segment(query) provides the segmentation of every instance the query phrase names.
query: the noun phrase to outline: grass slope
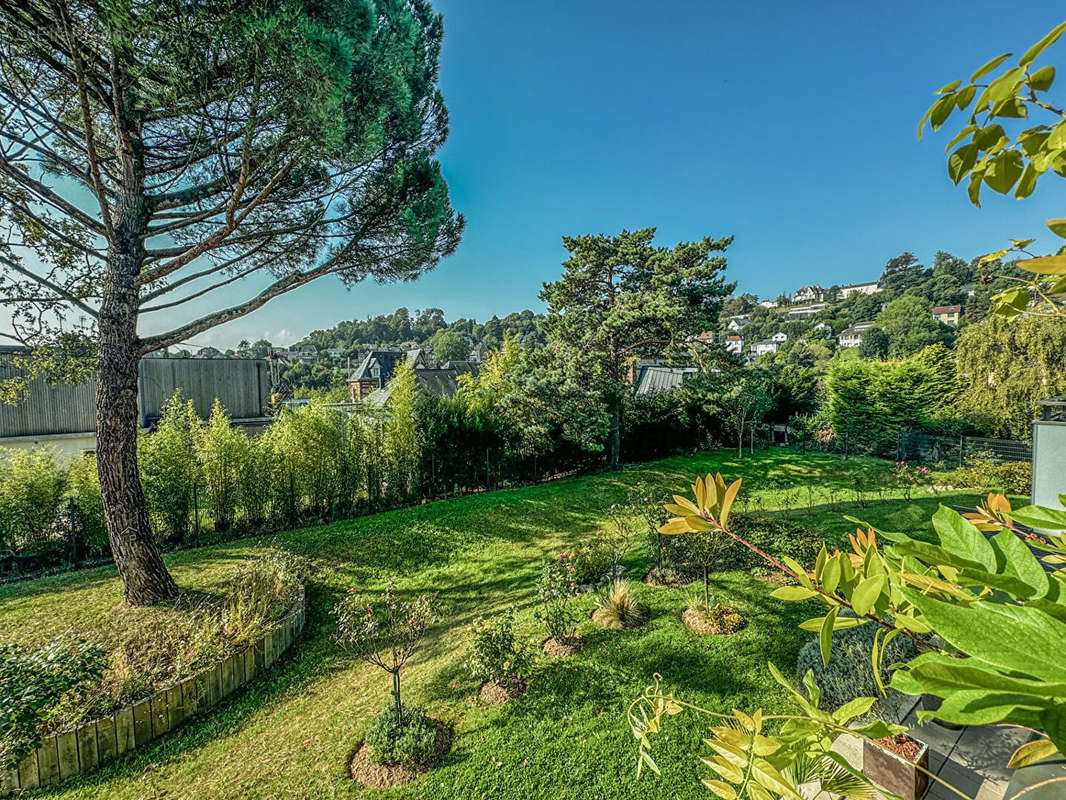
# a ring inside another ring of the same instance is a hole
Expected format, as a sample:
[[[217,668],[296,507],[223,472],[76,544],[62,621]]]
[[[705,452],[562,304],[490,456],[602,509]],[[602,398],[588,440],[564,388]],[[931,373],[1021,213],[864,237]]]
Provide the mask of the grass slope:
[[[641,629],[607,632],[585,623],[590,645],[574,659],[543,662],[528,693],[500,709],[481,706],[463,664],[470,621],[475,617],[516,604],[521,630],[540,641],[545,634],[532,622],[533,587],[543,559],[596,530],[610,504],[625,499],[626,487],[642,480],[682,494],[695,474],[720,470],[729,478],[745,477],[743,509],[790,515],[821,530],[832,547],[853,527],[841,518],[848,513],[889,529],[925,529],[937,502],[973,502],[965,495],[924,496],[911,506],[898,499],[858,501],[853,492],[890,468],[885,462],[774,450],[736,460],[735,452],[719,451],[669,459],[625,471],[436,503],[278,535],[274,542],[312,558],[315,566],[310,593],[313,613],[305,638],[285,661],[218,711],[126,759],[38,796],[69,798],[490,798],[494,799],[703,798],[707,792],[698,783],[701,729],[691,718],[674,722],[655,754],[664,776],[635,778],[635,744],[624,722],[625,707],[657,673],[685,698],[725,712],[734,707],[775,711],[785,708],[784,696],[764,672],[767,659],[790,675],[806,634],[796,629],[806,609],[768,599],[769,585],[740,572],[716,575],[719,596],[748,615],[749,626],[731,638],[702,637],[687,631],[678,620],[687,598],[686,591],[637,586],[651,618]],[[383,792],[359,790],[346,776],[347,759],[388,697],[387,675],[343,656],[332,643],[328,610],[349,587],[373,591],[395,578],[402,592],[439,592],[442,619],[404,674],[405,696],[456,727],[454,747],[442,767],[405,787]],[[119,609],[121,590],[112,568],[100,568],[0,588],[0,640],[39,641],[72,625],[86,630],[107,627]],[[180,585],[208,593],[222,585],[234,564],[264,542],[242,541],[172,554],[166,559]],[[636,578],[648,563],[636,552],[628,564]],[[581,608],[591,612],[594,598],[583,597]]]

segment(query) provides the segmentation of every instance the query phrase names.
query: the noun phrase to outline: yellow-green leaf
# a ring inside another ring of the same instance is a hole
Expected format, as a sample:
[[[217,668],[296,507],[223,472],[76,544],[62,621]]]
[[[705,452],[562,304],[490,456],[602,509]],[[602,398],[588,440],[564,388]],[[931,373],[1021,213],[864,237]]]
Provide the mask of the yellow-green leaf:
[[[828,666],[830,658],[832,641],[832,635],[834,628],[834,624],[838,609],[833,607],[824,619],[820,630],[819,639],[819,643],[820,651],[824,665]]]
[[[1012,55],[1012,53],[1005,53],[986,63],[971,76],[970,81],[972,84],[996,68]]]
[[[1039,41],[1027,50],[1019,62],[1020,66],[1024,67],[1033,62],[1046,48],[1055,43],[1066,29],[1066,22],[1062,22],[1053,29]]]
[[[1007,765],[1010,769],[1016,769],[1033,764],[1058,754],[1058,748],[1048,739],[1039,739],[1022,745],[1013,753]]]
[[[1066,275],[1066,256],[1047,256],[1038,258],[1023,260],[1018,262],[1018,266],[1030,272],[1045,275]]]
[[[1066,238],[1066,219],[1058,218],[1060,219],[1055,219],[1047,220],[1045,224],[1052,233],[1062,238]]]

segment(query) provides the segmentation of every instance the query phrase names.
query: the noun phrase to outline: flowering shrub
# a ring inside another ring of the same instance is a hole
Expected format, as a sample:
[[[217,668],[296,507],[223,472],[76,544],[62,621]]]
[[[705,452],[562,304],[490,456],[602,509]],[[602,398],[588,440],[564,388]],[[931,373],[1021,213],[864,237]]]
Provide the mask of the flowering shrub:
[[[927,485],[930,474],[929,468],[921,465],[911,465],[904,461],[896,461],[893,475],[896,484],[903,488],[905,497],[910,500],[912,489]]]
[[[1031,494],[1032,474],[1032,466],[1030,462],[1012,461],[997,463],[990,454],[978,454],[970,466],[958,468],[951,473],[950,482],[955,486],[978,489],[985,491],[1001,491],[1013,494],[1026,495]]]
[[[474,679],[491,682],[510,689],[520,685],[528,678],[533,665],[533,654],[527,643],[518,639],[514,633],[514,609],[510,608],[494,620],[476,618],[473,624],[474,637],[471,655],[468,664]]]
[[[539,607],[535,614],[535,618],[544,623],[551,637],[558,641],[563,641],[573,634],[577,618],[569,605],[578,587],[574,559],[570,553],[564,552],[559,557],[545,565],[538,583],[538,599]]]
[[[602,541],[598,541],[585,544],[574,550],[562,554],[572,566],[575,579],[577,586],[590,585],[597,585],[609,574],[613,566],[614,554],[609,543]]]

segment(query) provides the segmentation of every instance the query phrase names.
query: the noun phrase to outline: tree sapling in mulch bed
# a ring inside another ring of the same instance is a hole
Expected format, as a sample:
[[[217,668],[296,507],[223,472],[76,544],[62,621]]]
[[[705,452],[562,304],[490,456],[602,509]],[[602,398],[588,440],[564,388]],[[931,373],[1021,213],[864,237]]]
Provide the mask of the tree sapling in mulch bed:
[[[428,626],[435,621],[432,598],[423,594],[407,602],[398,597],[391,583],[380,597],[370,600],[356,596],[353,591],[333,609],[338,628],[335,639],[344,650],[389,673],[393,677],[392,703],[376,718],[369,734],[353,753],[349,763],[350,776],[357,782],[367,787],[384,788],[405,783],[439,764],[450,748],[451,732],[446,725],[428,716],[422,709],[406,706],[401,699],[401,671],[420,643]]]
[[[534,664],[534,655],[528,643],[519,639],[514,633],[514,611],[513,606],[494,619],[477,618],[473,624],[474,639],[468,665],[474,678],[482,681],[479,693],[480,699],[488,705],[500,705],[522,694],[527,688]]]

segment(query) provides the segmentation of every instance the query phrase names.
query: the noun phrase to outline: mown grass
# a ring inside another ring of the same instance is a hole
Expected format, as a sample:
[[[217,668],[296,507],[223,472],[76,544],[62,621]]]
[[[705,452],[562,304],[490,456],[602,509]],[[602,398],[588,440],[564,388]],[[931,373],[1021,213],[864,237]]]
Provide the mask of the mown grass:
[[[848,513],[888,529],[926,530],[937,503],[973,503],[973,497],[958,492],[906,502],[897,496],[877,499],[872,486],[891,466],[883,461],[771,450],[737,460],[734,452],[718,451],[674,458],[624,471],[434,503],[346,522],[286,532],[269,540],[312,559],[311,620],[305,638],[286,660],[215,713],[125,759],[37,796],[69,798],[493,798],[703,798],[707,792],[698,784],[701,729],[694,719],[676,721],[656,745],[663,777],[635,777],[635,746],[624,719],[625,707],[657,673],[687,699],[717,710],[786,708],[784,694],[766,675],[768,659],[790,675],[806,635],[796,627],[810,609],[771,600],[767,583],[737,571],[715,576],[718,597],[745,612],[750,624],[733,637],[700,637],[680,625],[687,591],[637,586],[650,621],[638,630],[608,631],[583,623],[590,645],[572,660],[543,661],[527,694],[498,709],[481,706],[463,663],[472,618],[515,604],[521,631],[539,642],[545,635],[532,620],[534,582],[545,557],[578,542],[604,524],[609,504],[624,500],[629,487],[643,480],[666,492],[686,493],[693,476],[711,470],[745,478],[743,509],[788,516],[818,529],[833,547],[855,526],[841,518]],[[328,610],[349,587],[374,592],[393,579],[403,593],[437,592],[442,617],[403,676],[406,696],[456,728],[454,747],[441,767],[407,786],[384,792],[362,790],[347,779],[347,759],[388,697],[387,675],[343,656],[332,642]],[[121,612],[121,590],[112,568],[99,568],[0,588],[0,640],[38,642],[70,626],[89,631],[110,626]],[[218,591],[239,561],[267,542],[246,540],[172,554],[166,560],[181,586],[204,592]],[[627,560],[631,576],[639,578],[650,562],[637,550]],[[583,596],[579,607],[590,614],[595,599]],[[861,502],[853,491],[856,486],[871,490]]]

